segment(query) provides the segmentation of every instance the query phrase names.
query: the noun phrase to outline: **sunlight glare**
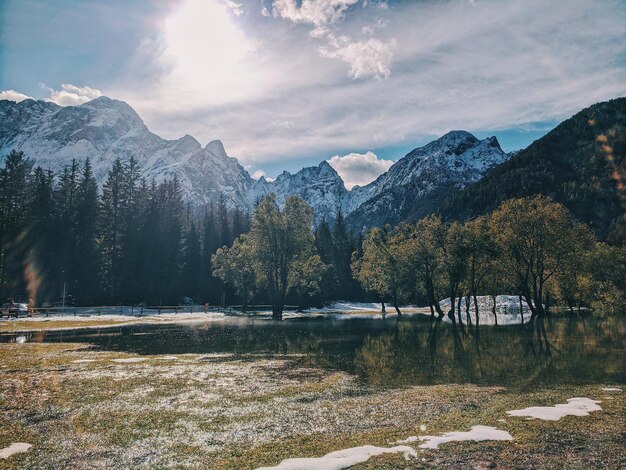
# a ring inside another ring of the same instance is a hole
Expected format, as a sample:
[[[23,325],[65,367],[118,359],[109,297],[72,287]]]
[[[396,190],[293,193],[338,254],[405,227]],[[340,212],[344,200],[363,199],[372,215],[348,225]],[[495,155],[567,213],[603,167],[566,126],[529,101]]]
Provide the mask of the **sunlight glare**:
[[[165,51],[164,58],[172,68],[171,85],[183,88],[190,93],[199,94],[204,98],[213,101],[226,101],[240,98],[249,90],[253,71],[250,66],[251,54],[254,50],[253,44],[235,24],[225,4],[218,0],[185,0],[177,10],[165,20],[163,28]]]

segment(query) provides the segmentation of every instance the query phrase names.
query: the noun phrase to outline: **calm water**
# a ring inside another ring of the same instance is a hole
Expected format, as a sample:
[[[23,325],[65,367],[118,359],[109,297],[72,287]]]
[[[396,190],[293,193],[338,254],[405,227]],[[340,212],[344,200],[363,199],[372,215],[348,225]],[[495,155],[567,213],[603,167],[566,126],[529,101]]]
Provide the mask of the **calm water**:
[[[270,357],[286,354],[300,354],[298,360],[305,364],[354,373],[367,384],[377,386],[398,386],[415,384],[468,383],[514,387],[524,389],[539,385],[601,383],[626,384],[625,338],[626,322],[622,319],[555,319],[545,322],[545,333],[526,327],[483,327],[464,331],[447,324],[439,324],[414,317],[398,320],[394,318],[371,320],[293,319],[277,323],[262,319],[227,318],[223,320],[191,325],[135,325],[116,328],[57,331],[16,335],[0,335],[0,342],[15,341],[89,343],[102,350],[122,351],[140,354],[229,353],[244,359],[253,359],[259,355]]]

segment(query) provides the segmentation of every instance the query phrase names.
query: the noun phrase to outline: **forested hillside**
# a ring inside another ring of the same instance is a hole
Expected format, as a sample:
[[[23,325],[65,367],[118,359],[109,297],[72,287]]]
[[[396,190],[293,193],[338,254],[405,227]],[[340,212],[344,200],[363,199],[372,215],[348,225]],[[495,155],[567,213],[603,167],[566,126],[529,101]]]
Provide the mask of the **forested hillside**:
[[[559,125],[552,131],[489,172],[483,179],[448,197],[435,212],[441,213],[446,219],[461,220],[492,212],[502,202],[511,198],[542,194],[562,203],[580,220],[588,224],[596,233],[599,238],[621,244],[626,237],[626,223],[624,219],[626,204],[624,191],[626,187],[624,161],[626,153],[626,98],[620,98],[590,106]]]

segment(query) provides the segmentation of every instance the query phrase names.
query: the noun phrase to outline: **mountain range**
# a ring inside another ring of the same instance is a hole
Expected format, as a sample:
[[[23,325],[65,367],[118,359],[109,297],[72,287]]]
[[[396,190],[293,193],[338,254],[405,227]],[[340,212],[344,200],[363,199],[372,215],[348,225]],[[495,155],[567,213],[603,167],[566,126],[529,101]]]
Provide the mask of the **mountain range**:
[[[483,178],[449,195],[432,209],[448,219],[466,219],[490,212],[506,199],[543,194],[565,205],[577,219],[589,225],[600,239],[616,244],[626,242],[626,98],[622,97],[590,106],[561,123],[543,137],[513,155],[505,162],[490,169]]]
[[[216,202],[222,195],[229,207],[249,211],[260,197],[271,192],[276,193],[279,203],[290,195],[300,196],[313,207],[315,224],[325,219],[331,221],[341,210],[353,231],[385,223],[394,223],[429,212],[447,197],[478,181],[492,168],[505,162],[509,157],[501,148],[495,136],[481,141],[466,131],[453,131],[399,159],[390,169],[368,185],[347,190],[342,179],[327,161],[323,161],[316,167],[307,167],[294,174],[284,172],[272,181],[262,178],[254,181],[236,158],[229,157],[220,141],[216,139],[203,146],[189,134],[176,140],[166,140],[149,131],[139,115],[127,103],[105,97],[100,97],[82,105],[61,107],[51,102],[28,100],[17,103],[5,100],[0,101],[0,157],[14,149],[22,151],[38,165],[57,172],[74,159],[90,158],[97,182],[102,185],[115,158],[126,160],[133,156],[138,160],[144,178],[157,181],[177,175],[186,200],[198,205]]]

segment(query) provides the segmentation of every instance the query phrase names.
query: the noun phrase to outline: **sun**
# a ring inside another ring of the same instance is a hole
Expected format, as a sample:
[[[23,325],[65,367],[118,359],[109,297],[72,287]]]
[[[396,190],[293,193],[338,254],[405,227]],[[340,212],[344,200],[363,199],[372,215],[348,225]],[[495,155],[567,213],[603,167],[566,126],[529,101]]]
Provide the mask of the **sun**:
[[[224,2],[217,0],[186,0],[163,22],[164,59],[172,70],[171,78],[172,86],[180,86],[193,93],[201,93],[204,98],[211,98],[218,101],[235,99],[245,93],[251,78],[255,73],[251,66],[254,49],[253,43],[234,22],[234,15]]]

